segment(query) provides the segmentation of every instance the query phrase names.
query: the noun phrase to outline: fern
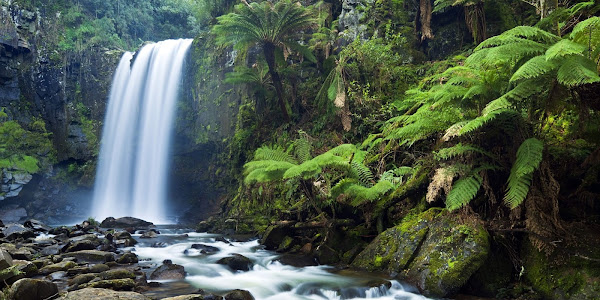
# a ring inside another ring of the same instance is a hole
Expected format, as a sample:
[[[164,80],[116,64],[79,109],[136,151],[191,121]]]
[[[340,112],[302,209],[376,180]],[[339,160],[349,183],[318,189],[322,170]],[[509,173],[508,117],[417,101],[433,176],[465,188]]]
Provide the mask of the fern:
[[[546,52],[545,57],[547,61],[572,55],[581,55],[585,51],[587,47],[581,44],[572,41],[567,39],[564,39],[552,45]]]
[[[307,161],[311,159],[312,158],[311,154],[312,146],[307,137],[305,132],[301,130],[298,132],[300,133],[300,137],[294,141],[293,146],[295,155],[298,159],[298,161],[302,163]]]
[[[512,82],[525,79],[535,78],[549,73],[556,70],[557,66],[556,62],[547,59],[547,55],[539,55],[529,60],[520,67],[512,76],[510,80]]]
[[[281,161],[288,162],[294,164],[299,163],[292,156],[287,153],[280,147],[275,146],[275,147],[264,146],[259,148],[255,151],[254,160],[266,160]]]
[[[358,206],[367,202],[371,202],[380,198],[395,187],[392,182],[385,180],[381,180],[371,187],[363,187],[358,180],[346,178],[339,181],[331,190],[331,194],[334,199],[342,195],[350,199],[350,204],[353,206]]]
[[[463,156],[469,153],[478,153],[489,157],[493,156],[491,154],[481,148],[470,145],[463,145],[462,143],[458,143],[457,145],[447,148],[442,149],[437,152],[434,152],[434,158],[437,160],[447,160],[453,158],[457,156]]]
[[[468,204],[477,194],[481,186],[482,179],[479,175],[475,174],[468,177],[458,180],[453,186],[446,199],[446,207],[450,210],[454,210],[462,207]]]
[[[374,178],[373,174],[372,173],[369,168],[360,163],[355,160],[354,159],[351,163],[351,173],[354,177],[358,179],[362,186],[369,187],[373,186]]]
[[[531,183],[533,173],[538,167],[542,159],[542,157],[544,146],[542,142],[534,138],[531,138],[524,141],[519,148],[517,152],[517,157],[515,162],[512,167],[508,181],[507,190],[504,199],[505,202],[511,209],[516,207],[521,204],[526,197]]]
[[[572,56],[564,61],[558,70],[557,75],[557,79],[560,83],[569,87],[585,84],[600,82],[600,77],[597,72],[595,63],[588,59],[582,56]]]

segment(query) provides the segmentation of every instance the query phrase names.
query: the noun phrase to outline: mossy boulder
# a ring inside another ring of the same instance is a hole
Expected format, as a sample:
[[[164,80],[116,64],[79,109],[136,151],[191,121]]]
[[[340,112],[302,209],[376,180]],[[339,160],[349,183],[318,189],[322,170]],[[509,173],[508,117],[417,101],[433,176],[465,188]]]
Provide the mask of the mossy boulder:
[[[420,214],[406,217],[401,224],[383,232],[353,260],[353,266],[373,271],[384,271],[398,276],[415,284],[425,295],[435,297],[443,297],[454,294],[463,286],[474,272],[478,270],[487,258],[490,247],[488,232],[475,220],[463,220],[458,216],[445,210],[433,208]]]
[[[67,253],[64,256],[76,258],[79,262],[94,263],[103,263],[110,262],[115,260],[115,256],[114,253],[95,250],[83,250],[79,251]]]
[[[58,294],[58,288],[56,284],[52,282],[43,280],[25,278],[17,281],[12,285],[9,291],[8,295],[8,299],[21,300],[31,300],[46,299],[50,299]]]
[[[132,271],[125,269],[111,269],[113,270],[108,270],[103,272],[99,274],[99,277],[104,280],[117,279],[122,279],[126,278],[135,279],[135,275]]]
[[[97,288],[86,288],[81,290],[70,292],[63,296],[61,299],[66,300],[78,300],[82,299],[91,300],[142,300],[147,300],[151,299],[139,293],[131,292],[124,292],[114,291],[109,289]]]
[[[134,280],[129,278],[123,279],[115,279],[95,281],[93,280],[88,283],[80,285],[83,288],[89,288],[87,287],[96,288],[106,288],[111,289],[117,291],[131,291],[136,287]]]
[[[48,274],[61,271],[66,271],[72,268],[78,267],[76,263],[72,261],[61,261],[61,262],[53,264],[48,265],[41,268],[39,271],[40,274]]]

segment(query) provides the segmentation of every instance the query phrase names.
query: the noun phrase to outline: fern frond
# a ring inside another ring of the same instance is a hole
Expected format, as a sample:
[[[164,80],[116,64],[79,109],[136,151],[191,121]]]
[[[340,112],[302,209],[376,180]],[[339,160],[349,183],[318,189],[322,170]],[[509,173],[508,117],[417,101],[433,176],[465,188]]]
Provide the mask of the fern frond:
[[[520,80],[534,78],[542,76],[549,73],[553,71],[558,67],[555,61],[548,60],[546,55],[540,55],[530,59],[521,66],[513,75],[510,79],[510,82],[514,82]]]
[[[334,186],[331,191],[332,198],[337,198],[343,194],[346,198],[350,199],[350,204],[353,206],[358,206],[367,202],[371,202],[380,198],[395,187],[390,181],[385,180],[381,180],[371,187],[365,187],[361,185],[354,179],[343,179]]]
[[[563,39],[550,47],[545,54],[546,60],[550,61],[554,59],[561,58],[572,55],[581,55],[588,48],[581,44],[572,41],[567,39]]]
[[[366,187],[369,187],[373,186],[374,178],[373,174],[372,173],[369,168],[360,163],[355,160],[354,159],[351,163],[351,173],[353,177],[357,178],[362,185]]]
[[[305,133],[301,131],[300,134],[301,136],[297,139],[295,140],[293,144],[294,152],[300,163],[306,162],[312,158],[311,154],[312,146],[308,139],[305,135],[307,135]]]
[[[482,179],[479,175],[475,174],[468,177],[458,180],[453,186],[446,199],[446,207],[450,210],[454,210],[462,207],[468,204],[477,194],[481,186]]]
[[[571,56],[565,60],[558,70],[557,75],[557,79],[560,83],[569,87],[598,82],[600,82],[600,77],[598,74],[596,64],[588,58],[581,56]]]
[[[524,141],[519,148],[517,152],[517,158],[511,169],[511,172],[508,181],[506,193],[504,197],[504,203],[512,209],[520,205],[527,196],[531,182],[533,173],[539,166],[542,160],[544,146],[542,142],[534,138],[531,138]]]
[[[393,170],[393,171],[396,176],[404,176],[413,174],[415,170],[413,167],[403,166],[402,166]]]
[[[490,38],[480,44],[474,51],[484,48],[492,47],[514,43],[519,39],[528,40],[540,43],[547,44],[551,44],[555,43],[561,39],[558,36],[538,28],[529,26],[517,26],[495,37]]]
[[[294,164],[299,163],[292,156],[285,152],[282,148],[278,147],[262,146],[256,150],[254,156],[254,160],[266,160],[281,161],[288,162]]]
[[[489,157],[493,156],[491,154],[481,148],[470,145],[463,145],[462,143],[458,143],[458,144],[451,147],[445,148],[438,151],[434,153],[434,159],[438,160],[447,160],[459,156],[463,156],[470,153],[478,153]]]
[[[481,128],[489,122],[495,119],[500,115],[506,113],[514,113],[514,110],[508,109],[498,109],[471,120],[462,127],[459,133],[459,136],[470,133]]]
[[[501,97],[501,98],[510,99],[514,100],[519,101],[525,100],[533,95],[540,93],[547,87],[548,80],[544,78],[537,78],[535,79],[530,79],[521,81],[520,83]],[[509,104],[501,103],[503,104],[498,103],[498,108],[508,108],[512,107],[509,102],[505,102]],[[488,105],[491,109],[493,100]],[[483,110],[486,111],[486,109]]]
[[[247,184],[251,184],[257,182],[266,182],[271,181],[278,180],[282,179],[285,172],[296,165],[288,162],[283,161],[265,160],[259,161],[253,161],[249,162],[244,165],[244,172],[246,175],[244,181]]]
[[[588,40],[590,35],[595,36],[593,35],[598,35],[600,28],[600,17],[594,16],[596,17],[591,17],[585,20],[578,23],[573,29],[570,35],[570,39],[581,44],[588,44]]]

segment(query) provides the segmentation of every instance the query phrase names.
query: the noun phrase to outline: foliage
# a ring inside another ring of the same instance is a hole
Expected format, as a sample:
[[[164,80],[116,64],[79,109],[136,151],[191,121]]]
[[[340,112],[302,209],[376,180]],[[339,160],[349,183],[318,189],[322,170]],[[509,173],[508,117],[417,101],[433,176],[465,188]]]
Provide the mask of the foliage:
[[[509,207],[514,208],[520,205],[525,199],[530,188],[533,173],[539,166],[542,159],[544,144],[535,138],[531,138],[524,141],[518,149],[516,161],[512,167],[508,181],[508,185],[506,194],[504,200]]]

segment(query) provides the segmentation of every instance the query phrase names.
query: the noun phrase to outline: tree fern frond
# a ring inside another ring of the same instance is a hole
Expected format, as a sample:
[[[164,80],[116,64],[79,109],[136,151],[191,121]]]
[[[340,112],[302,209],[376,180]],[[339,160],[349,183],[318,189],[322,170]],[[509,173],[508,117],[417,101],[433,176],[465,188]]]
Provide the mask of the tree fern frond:
[[[572,41],[567,39],[564,39],[552,45],[546,52],[545,57],[547,61],[572,55],[580,55],[588,48],[581,44]]]
[[[282,178],[285,172],[292,167],[297,165],[287,162],[281,161],[265,160],[260,161],[253,161],[249,162],[244,165],[246,175],[244,181],[247,184],[251,184],[257,182],[266,182],[271,181],[283,179]]]
[[[472,86],[464,94],[462,98],[464,100],[471,99],[484,95],[488,92],[488,87],[480,81],[479,83]]]
[[[511,172],[508,180],[507,189],[504,199],[504,201],[511,209],[516,207],[521,204],[526,197],[528,193],[532,178],[533,172],[538,168],[543,156],[543,152],[544,146],[542,142],[534,138],[531,138],[524,141],[519,148],[517,152],[517,158],[511,169]]]
[[[442,138],[443,141],[448,141],[452,138],[456,136],[459,136],[462,129],[469,121],[461,121],[454,124],[447,128],[443,137]]]
[[[308,139],[303,131],[300,131],[300,137],[294,141],[293,145],[294,151],[294,153],[298,159],[299,163],[304,163],[312,158],[311,154],[312,146]]]
[[[492,155],[486,151],[478,147],[471,145],[463,145],[462,143],[458,143],[458,144],[451,147],[445,148],[438,151],[434,153],[434,159],[439,160],[447,160],[459,156],[463,156],[469,153],[477,153],[482,154],[486,156],[491,157]]]
[[[501,98],[510,99],[518,101],[524,100],[528,98],[533,95],[540,93],[547,87],[548,80],[542,77],[543,78],[530,79],[521,81],[520,83],[511,90],[504,94]],[[498,108],[508,108],[513,106],[503,104]],[[492,101],[487,105],[491,107]],[[486,109],[483,110],[486,111]]]
[[[594,16],[596,17],[591,17],[585,20],[578,23],[573,29],[570,35],[570,39],[574,41],[586,45],[590,35],[594,36],[599,34],[600,26],[600,17]]]
[[[358,162],[354,160],[351,163],[351,174],[353,174],[353,177],[357,178],[362,185],[366,187],[370,187],[373,186],[374,178],[373,174],[372,173],[369,168]]]
[[[404,176],[413,174],[415,170],[413,167],[403,166],[402,166],[393,170],[393,171],[396,176]]]
[[[530,59],[526,62],[514,73],[510,79],[510,82],[514,82],[520,80],[533,78],[542,76],[551,72],[555,70],[558,66],[555,61],[548,60],[546,55],[540,55]]]
[[[557,79],[560,83],[569,87],[591,83],[600,82],[600,77],[597,71],[597,67],[594,62],[583,56],[574,56],[567,58],[557,71]]]
[[[450,210],[454,210],[462,207],[468,204],[477,194],[481,186],[482,179],[479,175],[475,174],[468,177],[459,179],[453,186],[446,199],[446,207]]]
[[[503,96],[490,102],[486,105],[482,111],[482,115],[486,115],[498,110],[505,109],[509,109],[513,106],[512,105],[507,99],[506,95]]]
[[[459,133],[459,136],[472,132],[479,129],[502,114],[505,113],[513,113],[515,110],[507,109],[498,109],[471,120],[462,127]]]
[[[343,179],[334,186],[331,191],[332,197],[336,198],[343,194],[350,199],[350,204],[353,206],[358,206],[367,202],[371,202],[378,199],[394,188],[394,184],[386,180],[381,180],[371,187],[365,187],[359,184],[356,180],[348,179]]]

